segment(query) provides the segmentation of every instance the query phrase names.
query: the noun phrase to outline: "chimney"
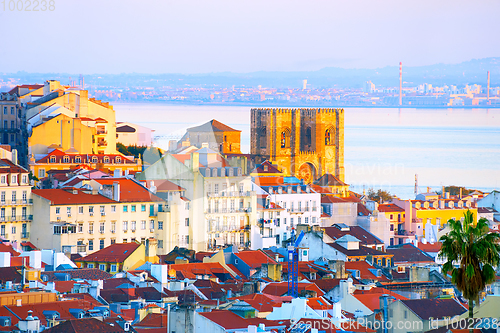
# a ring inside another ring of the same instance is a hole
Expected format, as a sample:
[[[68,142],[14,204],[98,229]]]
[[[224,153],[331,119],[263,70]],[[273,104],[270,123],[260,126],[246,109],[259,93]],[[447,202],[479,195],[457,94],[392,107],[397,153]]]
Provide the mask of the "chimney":
[[[119,170],[118,168],[114,170],[113,173],[114,178],[118,178],[122,177],[122,173],[120,168]]]
[[[113,182],[113,188],[112,186],[113,194],[113,200],[119,202],[120,200],[120,183],[118,181],[114,181],[116,182]]]

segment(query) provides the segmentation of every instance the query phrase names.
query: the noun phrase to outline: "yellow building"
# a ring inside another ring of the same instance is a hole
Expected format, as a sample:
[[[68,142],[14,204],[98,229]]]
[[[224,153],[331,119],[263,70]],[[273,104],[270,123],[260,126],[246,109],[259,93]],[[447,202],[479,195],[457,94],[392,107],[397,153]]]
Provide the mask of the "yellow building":
[[[380,204],[377,209],[380,214],[384,214],[390,223],[390,245],[402,244],[404,240],[405,236],[405,224],[406,214],[404,209],[394,204]]]
[[[118,169],[121,172],[138,172],[142,171],[142,163],[140,158],[136,158],[125,156],[119,153],[115,154],[83,154],[72,152],[64,152],[58,149],[54,149],[47,154],[35,160],[34,156],[31,158],[29,163],[32,173],[40,179],[46,177],[49,170],[65,170],[74,169],[80,166],[84,165],[94,169],[98,169],[107,172],[113,172]]]
[[[29,241],[30,235],[30,224],[32,220],[31,210],[32,206],[31,192],[31,188],[28,171],[6,159],[0,159],[0,236],[5,239],[12,242],[16,240],[19,244],[24,241]]]
[[[76,151],[82,154],[116,154],[116,125],[115,112],[112,107],[107,103],[88,97],[88,91],[70,87],[62,86],[59,81],[47,81],[42,90],[43,95],[26,103],[26,118],[28,123],[30,154],[36,154],[48,153],[48,149],[55,145],[64,151]],[[56,119],[60,114],[69,118],[63,117]]]
[[[256,156],[257,163],[267,160],[279,166],[287,177],[291,175],[304,180],[307,184],[327,173],[331,173],[344,183],[344,109],[251,109],[251,153]]]

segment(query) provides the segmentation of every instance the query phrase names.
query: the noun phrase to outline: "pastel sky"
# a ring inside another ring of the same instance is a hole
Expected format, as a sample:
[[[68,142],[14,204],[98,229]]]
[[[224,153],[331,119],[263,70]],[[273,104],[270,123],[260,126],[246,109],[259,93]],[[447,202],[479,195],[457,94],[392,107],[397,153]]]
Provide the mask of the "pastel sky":
[[[55,0],[55,10],[42,12],[10,11],[6,0],[6,8],[0,2],[0,30],[2,37],[0,49],[0,72],[26,71],[31,72],[100,73],[204,73],[230,71],[234,72],[315,70],[329,66],[349,68],[374,68],[397,64],[401,60],[407,67],[440,63],[457,63],[475,58],[500,56],[500,43],[496,41],[500,26],[500,1],[424,0],[415,1],[363,0],[336,1],[322,0],[309,1],[303,0],[173,0]]]

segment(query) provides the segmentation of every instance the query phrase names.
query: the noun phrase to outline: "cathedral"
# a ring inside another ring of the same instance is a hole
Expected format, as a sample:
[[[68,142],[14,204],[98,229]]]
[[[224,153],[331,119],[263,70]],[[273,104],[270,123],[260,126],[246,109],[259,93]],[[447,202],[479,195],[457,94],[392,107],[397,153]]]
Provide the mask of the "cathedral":
[[[279,166],[286,175],[293,176],[303,180],[307,185],[325,174],[331,174],[344,183],[344,109],[316,108],[293,109],[267,108],[265,109],[251,109],[251,153],[256,159],[257,163],[267,160]]]

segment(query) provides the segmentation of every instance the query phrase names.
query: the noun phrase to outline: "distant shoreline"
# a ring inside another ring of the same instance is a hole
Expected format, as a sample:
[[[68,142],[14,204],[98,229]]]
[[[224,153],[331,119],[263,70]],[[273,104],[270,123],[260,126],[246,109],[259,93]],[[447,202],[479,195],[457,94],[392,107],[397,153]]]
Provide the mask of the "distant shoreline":
[[[482,105],[478,106],[452,106],[432,105],[426,106],[418,105],[406,105],[402,106],[384,105],[349,105],[309,104],[306,105],[302,104],[290,104],[266,102],[260,103],[238,103],[230,102],[226,103],[214,102],[206,103],[200,102],[196,103],[190,102],[161,101],[155,100],[127,101],[120,101],[109,101],[110,105],[117,104],[131,104],[150,103],[154,104],[195,106],[226,106],[253,107],[258,108],[277,107],[300,108],[390,108],[399,109],[397,108],[406,109],[500,109],[500,105],[496,106],[486,106]]]

